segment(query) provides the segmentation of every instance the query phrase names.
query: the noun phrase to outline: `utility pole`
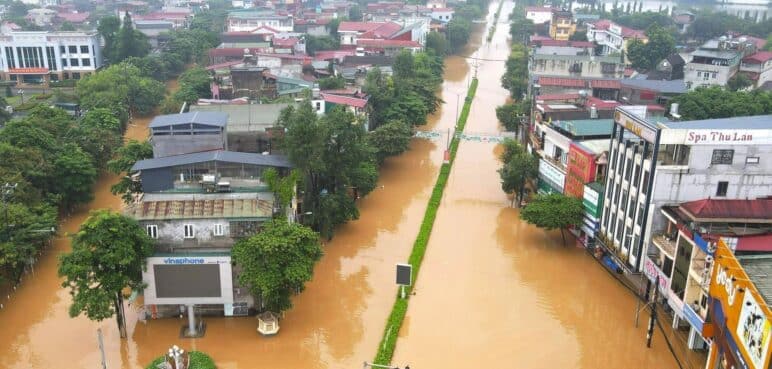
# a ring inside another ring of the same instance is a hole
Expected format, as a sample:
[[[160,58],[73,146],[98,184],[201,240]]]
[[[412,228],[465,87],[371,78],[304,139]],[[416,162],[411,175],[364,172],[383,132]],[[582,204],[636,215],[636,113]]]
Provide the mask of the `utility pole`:
[[[104,350],[103,337],[101,328],[98,328],[97,331],[98,345],[101,355],[101,361],[102,369],[107,369],[105,354]]]
[[[655,285],[654,286],[653,299],[650,306],[651,310],[651,314],[650,316],[647,334],[647,348],[651,348],[651,343],[653,336],[657,313],[656,308],[656,303],[658,295],[659,285],[659,276],[657,276]]]

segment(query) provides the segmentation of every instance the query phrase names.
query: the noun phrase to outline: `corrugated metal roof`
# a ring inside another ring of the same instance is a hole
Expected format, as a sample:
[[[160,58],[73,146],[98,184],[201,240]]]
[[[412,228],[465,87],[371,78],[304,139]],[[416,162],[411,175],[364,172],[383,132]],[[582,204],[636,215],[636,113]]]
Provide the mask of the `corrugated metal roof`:
[[[623,86],[639,89],[644,89],[666,93],[682,94],[687,92],[688,90],[684,81],[682,80],[657,80],[635,79],[624,79],[620,81],[620,85]]]
[[[772,115],[758,115],[756,116],[749,116],[700,120],[669,122],[659,122],[663,125],[672,129],[750,129],[767,130],[772,129]]]
[[[772,255],[751,255],[745,256],[737,255],[737,259],[756,288],[756,289],[762,296],[767,306],[772,305]]]
[[[280,155],[265,155],[259,154],[216,150],[218,151],[210,151],[178,155],[156,158],[141,160],[135,163],[131,170],[135,171],[162,168],[190,164],[214,161],[237,163],[274,167],[289,168],[292,166],[287,157]]]
[[[151,122],[149,126],[151,128],[163,127],[167,126],[191,123],[221,127],[226,126],[228,119],[227,114],[216,112],[187,112],[189,113],[160,115],[155,117]]]
[[[249,199],[241,198],[208,198],[202,195],[200,199],[193,199],[149,201],[141,201],[127,208],[126,215],[138,220],[163,220],[186,219],[241,218],[268,218],[272,216],[273,210],[273,203],[269,201],[255,197]]]
[[[682,203],[679,207],[684,210],[695,219],[734,219],[739,222],[745,220],[753,220],[770,221],[772,218],[772,199],[737,200],[729,199],[704,199]]]
[[[582,120],[560,120],[552,121],[551,125],[577,136],[611,136],[613,124],[613,119],[586,119]]]

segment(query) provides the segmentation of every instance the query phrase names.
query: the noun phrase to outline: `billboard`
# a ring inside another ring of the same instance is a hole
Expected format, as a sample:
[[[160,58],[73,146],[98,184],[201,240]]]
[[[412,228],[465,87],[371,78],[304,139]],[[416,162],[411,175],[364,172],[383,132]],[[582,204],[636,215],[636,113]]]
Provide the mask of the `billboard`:
[[[765,368],[765,359],[769,350],[770,340],[770,321],[760,307],[752,293],[745,293],[736,331],[737,340],[749,355],[752,362],[756,368]]]
[[[559,169],[555,166],[544,159],[540,159],[539,164],[539,177],[550,187],[557,193],[563,193],[564,186],[565,180],[566,175]]]
[[[143,274],[143,281],[147,286],[144,291],[144,302],[149,305],[181,304],[233,304],[233,290],[231,258],[229,255],[202,255],[188,254],[188,255],[155,256],[147,258],[147,267]]]
[[[600,219],[601,217],[602,202],[603,198],[599,195],[601,194],[589,185],[585,185],[583,189],[583,197],[582,195],[583,205],[586,213],[592,215],[596,219]]]

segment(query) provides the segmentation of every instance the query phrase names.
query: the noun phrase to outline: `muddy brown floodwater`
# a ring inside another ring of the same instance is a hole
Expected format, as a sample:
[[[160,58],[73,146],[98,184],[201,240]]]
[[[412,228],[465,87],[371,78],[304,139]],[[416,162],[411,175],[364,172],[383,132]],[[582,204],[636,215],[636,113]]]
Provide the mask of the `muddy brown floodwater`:
[[[177,337],[182,320],[172,319],[137,322],[134,305],[128,309],[128,340],[120,340],[114,319],[96,323],[81,317],[73,319],[66,314],[71,298],[56,274],[57,255],[71,248],[64,232],[75,232],[90,210],[104,208],[121,209],[121,200],[108,191],[116,176],[103,175],[96,184],[94,200],[83,209],[66,218],[60,225],[61,234],[36,267],[35,275],[27,276],[20,287],[0,311],[0,368],[99,368],[101,363],[95,333],[100,327],[104,334],[108,368],[141,368],[175,343],[188,350],[201,350],[211,354],[220,369],[243,368],[311,369],[316,368],[360,368],[363,361],[373,358],[396,292],[393,278],[394,264],[406,260],[415,237],[442,160],[445,140],[413,139],[409,152],[388,160],[382,169],[377,189],[360,202],[361,218],[338,229],[333,240],[325,245],[325,255],[316,267],[314,277],[304,292],[293,300],[294,308],[285,314],[280,335],[268,339],[257,335],[255,318],[206,318],[207,328],[206,337],[184,341]],[[463,57],[448,57],[446,61],[445,81],[439,94],[446,102],[422,129],[444,131],[454,126],[457,101],[462,103],[471,77],[469,63]],[[125,136],[140,139],[146,138],[149,119],[137,119]],[[478,28],[468,49],[467,55],[475,51],[482,36],[482,26]]]
[[[559,233],[546,233],[519,220],[517,210],[509,207],[509,200],[499,187],[497,151],[493,144],[463,141],[460,146],[438,214],[425,259],[397,346],[394,364],[414,368],[675,368],[676,364],[658,331],[650,350],[645,347],[645,314],[639,329],[632,326],[636,303],[633,297],[616,282],[586,254],[573,246],[563,247]],[[507,100],[507,91],[500,87],[500,78],[504,71],[504,60],[508,55],[508,18],[514,3],[506,2],[493,40],[478,50],[479,57],[490,60],[481,62],[479,69],[479,85],[465,130],[476,132],[496,132],[500,130],[494,108]],[[488,23],[497,4],[494,0]]]

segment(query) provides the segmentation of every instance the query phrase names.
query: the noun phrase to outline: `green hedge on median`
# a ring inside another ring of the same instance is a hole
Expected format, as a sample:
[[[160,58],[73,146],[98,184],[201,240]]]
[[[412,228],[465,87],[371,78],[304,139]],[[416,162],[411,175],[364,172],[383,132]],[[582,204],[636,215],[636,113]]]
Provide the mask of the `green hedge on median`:
[[[429,200],[422,223],[408,260],[412,267],[412,282],[416,280],[428,243],[436,216],[450,172],[451,167],[456,155],[460,138],[453,137],[450,147],[450,164],[443,164]],[[375,364],[387,365],[391,363],[399,331],[404,320],[408,305],[408,299],[402,299],[398,295],[390,313],[379,348],[374,361]],[[470,86],[457,126],[457,132],[463,132],[477,87],[479,81],[474,77]],[[405,288],[408,294],[413,288],[409,286]]]
[[[208,355],[202,352],[198,351],[190,351],[189,356],[189,364],[188,369],[216,369],[216,366],[212,358]],[[159,364],[163,363],[165,359],[165,355],[157,358],[145,367],[145,369],[157,369]]]

